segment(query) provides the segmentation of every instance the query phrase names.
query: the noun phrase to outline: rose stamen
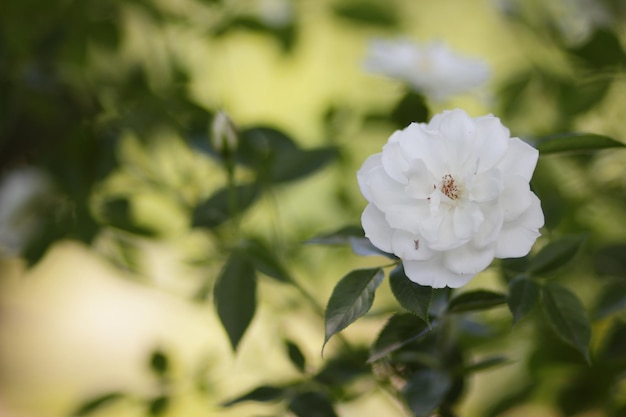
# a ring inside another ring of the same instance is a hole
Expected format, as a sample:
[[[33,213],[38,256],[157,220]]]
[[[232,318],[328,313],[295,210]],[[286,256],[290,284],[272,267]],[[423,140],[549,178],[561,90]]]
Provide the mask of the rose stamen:
[[[441,190],[442,193],[452,200],[456,200],[460,198],[461,189],[459,185],[456,183],[454,178],[449,174],[445,174],[442,179]]]

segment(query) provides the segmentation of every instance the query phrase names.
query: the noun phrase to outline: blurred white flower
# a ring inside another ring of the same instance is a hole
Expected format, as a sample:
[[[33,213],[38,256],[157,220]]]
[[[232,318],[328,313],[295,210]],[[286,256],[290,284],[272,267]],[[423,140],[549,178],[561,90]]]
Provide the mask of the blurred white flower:
[[[393,133],[381,153],[370,156],[357,173],[358,182],[362,193],[369,203],[362,214],[362,224],[366,235],[375,246],[402,259],[407,276],[416,283],[437,288],[462,286],[487,267],[494,258],[522,257],[528,253],[538,236],[544,220],[539,200],[528,186],[538,158],[538,151],[518,138],[511,138],[508,130],[493,114],[471,119],[464,111],[458,109],[435,115],[429,123],[412,123],[406,128]]]
[[[215,115],[211,127],[211,142],[214,149],[220,152],[227,150],[233,151],[238,146],[238,136],[236,127],[232,121],[225,112],[220,110]]]
[[[40,205],[42,198],[49,193],[51,188],[48,179],[42,172],[32,168],[21,168],[8,172],[0,181],[0,255],[7,255],[14,256],[19,254],[28,241],[37,231],[39,223]]]
[[[258,2],[259,16],[264,23],[271,27],[280,28],[288,25],[293,22],[294,16],[293,3],[288,0],[259,0]]]
[[[371,42],[368,55],[364,63],[365,69],[370,72],[387,76],[407,83],[416,91],[425,95],[434,100],[443,100],[457,94],[469,91],[483,84],[489,77],[490,73],[488,65],[482,60],[458,55],[441,42],[433,42],[421,44],[412,42],[406,39],[388,40],[376,39]]]

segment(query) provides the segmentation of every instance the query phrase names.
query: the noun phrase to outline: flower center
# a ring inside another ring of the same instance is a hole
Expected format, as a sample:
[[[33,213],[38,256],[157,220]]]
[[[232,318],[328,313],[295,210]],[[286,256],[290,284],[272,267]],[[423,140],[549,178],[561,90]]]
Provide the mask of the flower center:
[[[442,193],[452,200],[459,200],[462,189],[461,187],[450,174],[447,174],[442,177],[441,190]]]

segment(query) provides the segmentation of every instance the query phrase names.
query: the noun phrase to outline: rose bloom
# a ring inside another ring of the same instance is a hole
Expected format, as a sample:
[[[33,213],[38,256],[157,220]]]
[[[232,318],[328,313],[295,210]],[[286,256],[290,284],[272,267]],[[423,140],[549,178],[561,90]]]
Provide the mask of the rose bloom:
[[[489,69],[486,63],[479,59],[466,57],[456,54],[441,42],[435,42],[420,44],[412,42],[406,39],[390,40],[375,39],[371,42],[368,55],[364,64],[365,69],[370,72],[387,76],[407,83],[416,91],[436,100],[442,100],[460,93],[465,92],[479,86],[489,78]]]
[[[417,284],[438,288],[447,287],[456,288],[464,285],[491,263],[494,258],[512,258],[526,256],[540,234],[538,230],[545,222],[538,197],[530,190],[529,183],[538,159],[538,151],[518,138],[511,138],[508,129],[493,115],[471,118],[461,109],[436,114],[429,123],[412,123],[404,129],[394,132],[380,153],[371,156],[364,162],[357,175],[360,190],[369,203],[366,207],[361,218],[366,237],[378,248],[402,259],[406,275]]]

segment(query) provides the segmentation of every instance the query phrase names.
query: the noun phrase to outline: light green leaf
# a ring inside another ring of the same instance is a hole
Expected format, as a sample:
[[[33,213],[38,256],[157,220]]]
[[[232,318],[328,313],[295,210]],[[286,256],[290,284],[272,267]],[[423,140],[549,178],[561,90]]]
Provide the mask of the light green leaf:
[[[429,323],[429,309],[433,294],[433,287],[422,286],[411,281],[406,275],[402,265],[398,265],[390,274],[389,281],[393,294],[402,307],[415,314],[427,323]]]
[[[584,235],[571,235],[559,239],[548,244],[531,260],[528,271],[532,275],[542,275],[549,274],[561,268],[575,258],[586,238]]]
[[[229,337],[233,351],[237,348],[239,342],[251,321],[254,315],[256,306],[256,276],[254,268],[246,256],[236,251],[230,256],[218,277],[214,290],[214,300],[219,318]]]
[[[553,329],[562,340],[577,349],[584,355],[585,359],[589,362],[589,345],[591,337],[591,326],[587,315],[584,306],[575,294],[568,289],[556,283],[548,283],[542,287],[541,296],[543,310],[549,323]]]
[[[509,293],[507,299],[508,306],[513,315],[513,322],[514,324],[530,312],[539,298],[539,286],[531,279],[526,275],[520,275],[509,282]]]
[[[568,152],[586,152],[609,148],[625,147],[625,144],[606,136],[588,133],[566,133],[542,138],[537,140],[537,145],[540,155]]]
[[[335,287],[327,305],[325,317],[325,325],[326,333],[324,345],[327,343],[330,337],[343,329],[367,312],[371,307],[374,299],[375,291],[383,280],[384,274],[381,268],[375,268],[371,269],[364,269],[352,271],[342,278]]]
[[[463,293],[458,296],[453,298],[450,302],[447,311],[450,313],[459,313],[463,312],[483,310],[502,305],[502,304],[506,303],[506,297],[504,294],[485,290],[478,290],[474,291]]]

